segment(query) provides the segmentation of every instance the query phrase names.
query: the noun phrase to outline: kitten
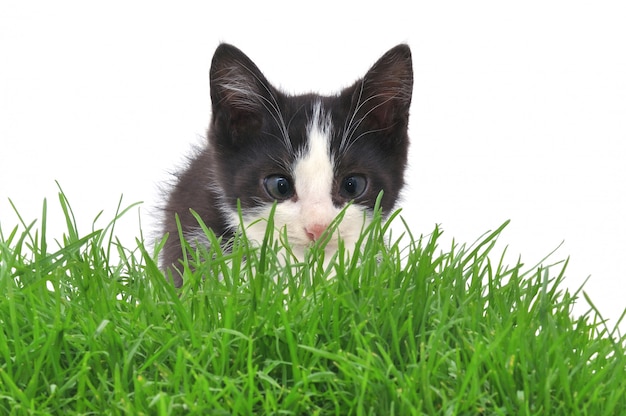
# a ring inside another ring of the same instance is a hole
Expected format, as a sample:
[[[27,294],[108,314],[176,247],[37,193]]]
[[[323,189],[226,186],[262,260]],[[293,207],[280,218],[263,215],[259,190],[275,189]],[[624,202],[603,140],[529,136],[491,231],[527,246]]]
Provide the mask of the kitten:
[[[175,215],[179,216],[184,238],[192,244],[209,244],[190,209],[196,211],[208,227],[227,241],[240,225],[236,202],[240,200],[244,225],[249,239],[260,242],[264,237],[266,222],[257,220],[267,218],[275,200],[277,204],[274,218],[276,233],[286,228],[289,245],[300,259],[311,242],[319,239],[334,218],[351,202],[334,234],[328,237],[325,257],[332,257],[340,237],[348,248],[354,245],[372,211],[380,191],[384,191],[381,203],[383,214],[389,214],[396,204],[403,184],[409,141],[407,133],[413,82],[411,53],[408,45],[398,45],[382,56],[363,78],[333,97],[310,94],[289,96],[272,86],[253,62],[233,45],[221,44],[214,54],[210,71],[212,114],[206,146],[197,152],[179,175],[167,199],[162,231],[169,236],[162,252],[162,268],[172,270],[175,286],[182,286],[181,267],[182,250]]]

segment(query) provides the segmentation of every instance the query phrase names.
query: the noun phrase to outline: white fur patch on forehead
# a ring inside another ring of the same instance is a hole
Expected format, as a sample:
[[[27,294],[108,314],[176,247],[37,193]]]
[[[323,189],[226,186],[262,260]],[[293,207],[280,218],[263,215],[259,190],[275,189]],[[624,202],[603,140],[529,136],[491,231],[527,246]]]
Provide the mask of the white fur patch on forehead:
[[[316,102],[313,108],[312,116],[307,127],[308,144],[293,166],[293,173],[296,191],[299,199],[310,203],[317,204],[330,201],[334,174],[333,166],[334,162],[330,150],[330,144],[332,128],[330,117],[324,113],[321,102]]]

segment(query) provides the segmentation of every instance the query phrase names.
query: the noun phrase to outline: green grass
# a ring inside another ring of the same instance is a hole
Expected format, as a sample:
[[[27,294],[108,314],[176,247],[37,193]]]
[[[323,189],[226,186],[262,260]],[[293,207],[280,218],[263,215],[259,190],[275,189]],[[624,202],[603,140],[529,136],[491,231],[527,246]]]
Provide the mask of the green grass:
[[[314,250],[306,263],[281,265],[270,235],[261,247],[251,247],[243,237],[234,241],[230,255],[215,249],[195,254],[180,291],[169,285],[155,262],[155,249],[138,241],[136,248],[122,247],[114,237],[115,218],[107,227],[80,235],[67,200],[59,195],[68,229],[60,242],[46,241],[46,205],[36,226],[25,222],[0,233],[0,414],[158,414],[431,415],[626,415],[626,376],[625,339],[605,326],[594,308],[582,317],[572,317],[572,305],[583,292],[570,293],[561,286],[566,262],[545,267],[505,266],[501,256],[493,256],[494,245],[505,224],[470,246],[438,247],[439,229],[422,238],[410,238],[409,249],[402,250],[399,242],[384,243],[389,224],[377,216],[360,241],[361,255],[348,260],[341,249],[328,271],[321,266],[321,252]]]

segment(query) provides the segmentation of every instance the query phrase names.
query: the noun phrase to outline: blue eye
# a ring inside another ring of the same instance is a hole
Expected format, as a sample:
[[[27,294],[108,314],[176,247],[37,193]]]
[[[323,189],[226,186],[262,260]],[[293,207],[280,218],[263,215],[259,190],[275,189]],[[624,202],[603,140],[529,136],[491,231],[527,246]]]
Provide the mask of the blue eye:
[[[271,197],[278,200],[282,200],[290,198],[294,193],[293,187],[290,181],[287,177],[279,175],[272,175],[264,178],[264,185],[267,192]]]
[[[365,177],[361,175],[351,175],[344,178],[342,182],[341,187],[339,191],[342,196],[352,199],[357,197],[363,194],[367,187],[367,181]]]

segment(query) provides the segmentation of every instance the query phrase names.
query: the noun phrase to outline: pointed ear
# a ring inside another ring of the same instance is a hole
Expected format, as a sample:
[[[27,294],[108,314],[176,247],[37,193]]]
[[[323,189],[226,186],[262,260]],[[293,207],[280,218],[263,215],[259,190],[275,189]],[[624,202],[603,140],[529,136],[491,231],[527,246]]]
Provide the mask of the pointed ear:
[[[210,73],[210,82],[213,118],[213,122],[219,124],[229,130],[229,136],[235,139],[257,131],[262,126],[264,109],[268,100],[272,93],[271,87],[257,66],[239,49],[229,44],[220,44],[213,57]]]
[[[387,52],[378,60],[366,74],[363,79],[356,83],[352,95],[352,106],[358,118],[362,118],[370,129],[393,132],[407,128],[409,109],[412,97],[413,83],[412,56],[409,46],[405,44],[400,44]]]

